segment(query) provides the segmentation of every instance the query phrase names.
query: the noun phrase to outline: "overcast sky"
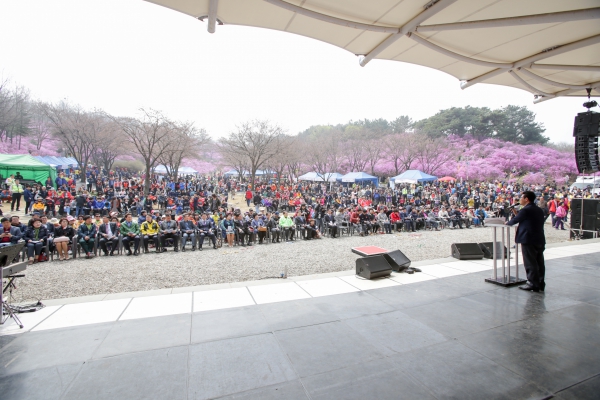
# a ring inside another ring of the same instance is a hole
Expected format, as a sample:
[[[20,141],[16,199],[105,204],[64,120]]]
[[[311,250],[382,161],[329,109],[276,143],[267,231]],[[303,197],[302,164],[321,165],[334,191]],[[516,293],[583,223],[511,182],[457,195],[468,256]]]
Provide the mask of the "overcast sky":
[[[133,115],[141,107],[157,108],[173,119],[194,121],[215,137],[227,134],[239,123],[253,118],[268,119],[283,126],[291,135],[317,124],[344,123],[351,119],[384,118],[391,120],[400,115],[408,115],[416,120],[428,117],[445,108],[470,106],[497,108],[511,104],[528,106],[547,129],[546,134],[553,142],[572,141],[573,116],[583,111],[583,98],[555,99],[534,106],[532,94],[516,89],[479,84],[462,91],[455,77],[424,67],[390,61],[374,60],[363,69],[354,55],[331,45],[297,35],[256,28],[233,26],[218,26],[215,34],[206,33],[206,24],[186,15],[140,0],[0,0],[0,75],[29,88],[34,98],[49,101],[65,99],[88,108],[99,108],[116,115]]]

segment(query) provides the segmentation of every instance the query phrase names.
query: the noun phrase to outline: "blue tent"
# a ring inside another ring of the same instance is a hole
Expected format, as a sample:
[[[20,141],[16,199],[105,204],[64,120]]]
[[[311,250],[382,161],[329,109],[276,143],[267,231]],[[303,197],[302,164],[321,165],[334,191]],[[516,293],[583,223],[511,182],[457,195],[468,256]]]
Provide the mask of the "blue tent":
[[[438,180],[436,176],[430,175],[418,170],[408,170],[403,173],[397,176],[389,178],[396,183],[409,183],[426,182]]]
[[[370,175],[364,172],[351,172],[337,179],[338,182],[347,183],[372,184],[376,186],[378,185],[378,178]]]
[[[41,162],[45,164],[54,167],[56,167],[61,164],[59,162],[58,164],[55,160],[51,160],[47,157],[41,156],[34,156],[34,158]]]

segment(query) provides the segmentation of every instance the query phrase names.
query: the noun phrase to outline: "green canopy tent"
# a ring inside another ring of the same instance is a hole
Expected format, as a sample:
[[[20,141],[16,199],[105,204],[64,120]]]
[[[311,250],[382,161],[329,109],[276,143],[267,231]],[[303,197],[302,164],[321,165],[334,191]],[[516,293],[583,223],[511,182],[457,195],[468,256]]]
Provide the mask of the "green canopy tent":
[[[54,183],[56,176],[56,169],[41,162],[29,155],[17,154],[18,155],[0,154],[0,173],[3,181],[12,174],[19,172],[25,180],[33,180],[44,184],[49,175]]]

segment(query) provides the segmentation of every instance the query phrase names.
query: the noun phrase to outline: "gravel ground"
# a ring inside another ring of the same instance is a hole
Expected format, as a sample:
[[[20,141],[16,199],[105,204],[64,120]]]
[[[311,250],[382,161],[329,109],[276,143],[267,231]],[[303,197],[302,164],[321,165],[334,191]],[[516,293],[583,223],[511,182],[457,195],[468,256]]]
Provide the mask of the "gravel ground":
[[[431,231],[362,237],[358,236],[274,244],[248,247],[223,248],[216,250],[209,247],[200,252],[173,253],[171,249],[163,254],[150,253],[136,257],[119,256],[111,257],[97,257],[91,260],[80,259],[63,262],[58,261],[41,263],[28,267],[26,277],[21,279],[14,295],[16,301],[22,302],[40,299],[51,299],[109,293],[115,293],[255,280],[277,276],[283,271],[284,263],[288,264],[288,276],[296,276],[341,271],[353,269],[358,256],[351,252],[352,247],[375,245],[391,250],[400,249],[413,261],[449,257],[451,243],[491,241],[492,228],[474,228],[459,230]],[[546,237],[548,244],[568,240],[568,231],[558,231],[546,225]]]

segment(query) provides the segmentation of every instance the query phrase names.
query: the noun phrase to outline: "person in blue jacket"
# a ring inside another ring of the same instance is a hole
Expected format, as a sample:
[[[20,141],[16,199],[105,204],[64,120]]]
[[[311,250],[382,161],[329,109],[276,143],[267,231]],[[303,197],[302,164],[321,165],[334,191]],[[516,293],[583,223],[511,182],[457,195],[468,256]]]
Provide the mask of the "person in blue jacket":
[[[30,214],[32,203],[33,205],[34,197],[30,186],[26,186],[23,192],[23,196],[25,203],[25,215]]]

